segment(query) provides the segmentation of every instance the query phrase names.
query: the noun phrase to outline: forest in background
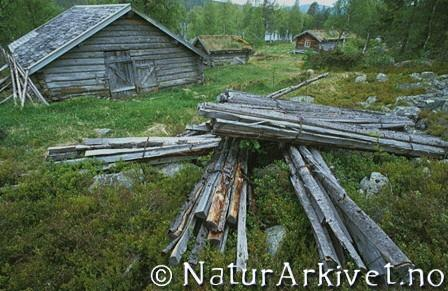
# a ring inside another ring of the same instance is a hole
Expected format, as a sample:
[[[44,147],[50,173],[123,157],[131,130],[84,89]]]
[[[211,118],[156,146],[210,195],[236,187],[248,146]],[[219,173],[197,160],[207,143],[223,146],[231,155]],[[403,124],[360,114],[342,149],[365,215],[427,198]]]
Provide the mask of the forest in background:
[[[366,40],[380,37],[397,59],[414,57],[437,58],[446,59],[448,46],[448,22],[445,17],[448,13],[448,0],[338,0],[334,6],[330,8],[313,3],[305,12],[300,10],[300,1],[296,1],[294,7],[279,6],[276,0],[248,0],[245,5],[237,5],[230,2],[219,2],[208,0],[123,0],[0,0],[0,44],[5,45],[50,19],[62,11],[76,4],[132,3],[136,8],[156,19],[189,40],[199,34],[238,34],[255,43],[264,41],[265,35],[274,33],[288,39],[306,29],[332,29],[342,32],[351,32],[360,38]]]

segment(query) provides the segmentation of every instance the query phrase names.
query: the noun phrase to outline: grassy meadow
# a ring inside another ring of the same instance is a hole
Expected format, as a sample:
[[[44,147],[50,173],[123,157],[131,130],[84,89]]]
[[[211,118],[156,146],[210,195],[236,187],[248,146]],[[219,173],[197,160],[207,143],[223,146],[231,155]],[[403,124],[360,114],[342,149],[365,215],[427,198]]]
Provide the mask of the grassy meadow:
[[[0,250],[0,290],[112,289],[125,290],[157,289],[150,281],[149,274],[152,267],[169,262],[161,251],[169,241],[166,233],[169,225],[189,191],[201,175],[207,156],[195,163],[188,163],[175,177],[167,177],[148,165],[136,163],[118,165],[113,171],[128,169],[143,169],[145,181],[135,181],[134,190],[104,188],[89,192],[93,177],[103,171],[95,161],[76,165],[57,165],[44,161],[47,146],[77,142],[86,137],[95,137],[95,128],[111,128],[110,137],[174,135],[182,132],[187,124],[203,121],[196,113],[197,103],[214,100],[219,93],[228,88],[263,94],[297,83],[308,77],[302,56],[289,54],[291,43],[260,46],[248,65],[207,68],[205,84],[172,89],[119,101],[81,97],[45,106],[28,104],[22,111],[11,103],[0,105]],[[410,159],[382,153],[365,153],[328,149],[323,154],[349,194],[392,238],[419,268],[448,270],[448,163],[425,159]],[[290,185],[288,169],[276,145],[260,143],[261,147],[253,146],[251,180],[255,190],[249,207],[248,226],[249,267],[281,269],[283,262],[289,262],[295,270],[317,267],[318,255],[310,225]],[[428,70],[448,74],[448,66],[412,68],[381,68],[390,77],[388,82],[354,83],[357,71],[367,73],[370,82],[380,70],[373,68],[331,72],[329,77],[290,95],[313,95],[317,103],[356,108],[369,96],[377,96],[376,109],[394,105],[396,96],[422,93],[421,89],[399,90],[396,84],[410,82],[409,73]],[[224,267],[235,260],[236,234],[230,231],[226,252],[222,255],[209,245],[201,256],[208,267]],[[359,182],[373,171],[381,172],[390,179],[390,186],[378,195],[368,198],[358,192]],[[280,224],[286,226],[287,234],[278,254],[273,258],[266,252],[265,228]],[[429,122],[429,132],[447,138],[448,114],[426,112]],[[183,282],[179,280],[182,268],[177,266],[173,270],[175,279],[170,289],[179,290]]]

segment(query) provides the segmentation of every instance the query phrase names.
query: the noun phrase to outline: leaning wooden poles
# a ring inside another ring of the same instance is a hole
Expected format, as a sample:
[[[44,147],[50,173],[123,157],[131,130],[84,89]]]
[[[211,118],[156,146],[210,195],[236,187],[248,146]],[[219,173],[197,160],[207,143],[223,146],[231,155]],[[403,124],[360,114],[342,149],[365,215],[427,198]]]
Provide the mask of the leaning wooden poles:
[[[266,96],[269,98],[276,99],[277,99],[281,97],[299,89],[310,84],[328,76],[329,74],[327,73],[323,73],[325,74],[322,74],[304,81],[296,85],[291,86],[272,93]]]
[[[291,169],[291,181],[304,210],[311,223],[321,260],[327,267],[333,267],[340,264],[346,260],[346,254],[350,257],[360,269],[377,271],[381,276],[386,273],[385,267],[388,263],[400,274],[408,270],[412,265],[411,261],[379,226],[363,211],[355,203],[347,194],[329,168],[322,157],[319,151],[302,146],[297,147],[291,146],[285,150],[285,159]]]
[[[10,76],[11,82],[7,84],[12,87],[12,96],[6,98],[8,99],[12,98],[15,104],[19,104],[23,108],[27,99],[31,102],[34,103],[33,97],[38,101],[46,105],[50,105],[48,103],[32,80],[30,74],[29,70],[24,69],[16,60],[12,55],[8,53],[3,49],[1,49],[1,52],[6,60],[7,60],[10,71]],[[0,89],[4,90],[5,88],[0,88]],[[4,100],[0,103],[2,103],[6,100]]]
[[[169,230],[169,235],[172,239],[171,243],[165,248],[164,252],[171,252],[170,259],[170,264],[178,264],[187,249],[187,244],[191,236],[196,235],[196,240],[189,259],[190,263],[197,263],[199,256],[207,241],[224,251],[228,233],[230,228],[237,228],[238,241],[237,250],[237,265],[241,268],[245,268],[248,256],[247,247],[245,220],[246,216],[247,182],[245,178],[247,174],[247,151],[239,149],[239,139],[226,139],[221,142],[201,179],[195,186],[182,206],[177,216],[172,223]]]

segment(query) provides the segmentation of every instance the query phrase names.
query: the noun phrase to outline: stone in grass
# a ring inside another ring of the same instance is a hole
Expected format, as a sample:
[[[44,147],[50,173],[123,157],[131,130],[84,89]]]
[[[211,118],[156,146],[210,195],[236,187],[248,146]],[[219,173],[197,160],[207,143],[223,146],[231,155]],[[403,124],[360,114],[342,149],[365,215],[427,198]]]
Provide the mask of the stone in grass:
[[[374,104],[377,100],[377,97],[375,96],[369,96],[366,100],[366,101],[358,103],[365,108],[369,107]]]
[[[172,177],[176,175],[178,173],[184,168],[184,164],[180,163],[168,163],[170,164],[166,164],[159,167],[161,173],[165,175],[165,176]]]
[[[314,103],[315,101],[314,97],[310,96],[296,96],[289,99],[292,101],[304,103]]]
[[[89,191],[92,192],[97,189],[104,187],[126,188],[131,191],[134,186],[134,182],[136,178],[141,181],[145,178],[143,176],[143,172],[140,168],[140,170],[132,170],[124,171],[119,173],[107,174],[102,174],[98,175],[93,178],[94,182],[92,184],[89,188]]]
[[[386,74],[382,73],[378,73],[376,77],[376,80],[379,82],[384,82],[388,81],[388,76]]]
[[[379,193],[388,183],[389,185],[389,179],[385,176],[378,172],[372,172],[369,177],[365,177],[361,180],[360,184],[360,188],[362,191],[367,197],[372,196]]]
[[[108,128],[98,128],[94,130],[97,135],[100,136],[104,136],[110,133],[112,130]]]
[[[435,79],[438,76],[433,72],[426,71],[428,72],[424,72],[420,73],[420,77],[423,79],[428,80],[430,81]]]
[[[367,82],[367,76],[364,74],[360,74],[362,75],[358,75],[355,79],[355,83],[362,83]]]
[[[284,226],[280,225],[276,225],[266,229],[268,252],[270,255],[275,256],[277,253],[286,234],[286,229]]]

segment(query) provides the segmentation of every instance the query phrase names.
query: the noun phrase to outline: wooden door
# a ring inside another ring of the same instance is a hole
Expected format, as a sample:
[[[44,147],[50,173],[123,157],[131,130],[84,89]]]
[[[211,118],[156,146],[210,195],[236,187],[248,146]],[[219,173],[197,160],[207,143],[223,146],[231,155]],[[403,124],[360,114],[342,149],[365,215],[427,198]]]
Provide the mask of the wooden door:
[[[135,78],[135,82],[138,91],[146,92],[156,90],[158,89],[157,72],[158,69],[155,64],[153,60],[134,60]]]
[[[111,96],[115,98],[116,97],[129,96],[135,94],[136,92],[135,80],[133,64],[129,51],[108,51],[104,53],[105,58],[106,74],[108,80]]]

